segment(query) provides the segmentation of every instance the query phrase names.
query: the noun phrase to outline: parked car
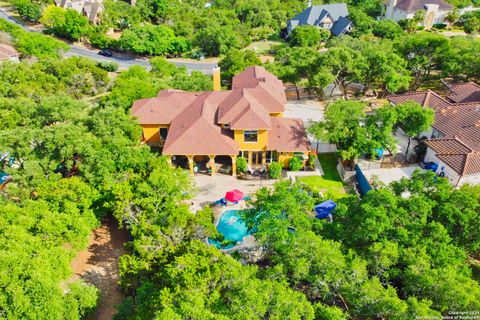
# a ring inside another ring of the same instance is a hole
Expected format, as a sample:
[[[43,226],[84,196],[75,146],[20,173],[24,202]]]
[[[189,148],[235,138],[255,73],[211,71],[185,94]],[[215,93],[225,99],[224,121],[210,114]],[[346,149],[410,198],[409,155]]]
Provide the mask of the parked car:
[[[110,50],[104,49],[102,50],[101,50],[97,53],[100,55],[107,57],[112,57],[113,55],[113,54]]]

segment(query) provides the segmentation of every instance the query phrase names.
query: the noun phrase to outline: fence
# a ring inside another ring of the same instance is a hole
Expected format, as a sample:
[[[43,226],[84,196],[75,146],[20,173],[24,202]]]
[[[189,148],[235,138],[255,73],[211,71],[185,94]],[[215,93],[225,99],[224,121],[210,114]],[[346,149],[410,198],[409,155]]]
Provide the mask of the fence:
[[[300,99],[315,98],[319,97],[315,90],[315,88],[310,88],[298,87],[298,94]],[[297,95],[297,91],[294,86],[289,86],[285,88],[285,93],[287,100],[296,100],[298,99]]]
[[[312,150],[314,150],[318,153],[330,153],[337,152],[337,149],[335,145],[320,141],[313,141],[310,143]]]
[[[359,191],[362,196],[363,196],[369,191],[373,189],[363,173],[361,169],[357,164],[355,167],[356,176],[358,183]]]

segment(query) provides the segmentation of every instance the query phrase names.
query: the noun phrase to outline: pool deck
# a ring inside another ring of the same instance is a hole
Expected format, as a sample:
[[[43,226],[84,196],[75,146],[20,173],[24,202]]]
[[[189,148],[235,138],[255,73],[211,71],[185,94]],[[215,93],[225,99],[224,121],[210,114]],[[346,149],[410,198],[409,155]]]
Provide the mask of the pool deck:
[[[194,178],[197,190],[197,193],[191,201],[192,203],[191,209],[195,211],[207,206],[211,203],[224,197],[227,191],[235,189],[242,191],[246,195],[254,194],[259,189],[265,187],[272,187],[276,180],[266,180],[252,181],[240,180],[230,176],[219,174],[215,176],[197,175]],[[233,210],[240,210],[245,209],[245,201],[240,201],[237,205],[229,204],[226,208]]]

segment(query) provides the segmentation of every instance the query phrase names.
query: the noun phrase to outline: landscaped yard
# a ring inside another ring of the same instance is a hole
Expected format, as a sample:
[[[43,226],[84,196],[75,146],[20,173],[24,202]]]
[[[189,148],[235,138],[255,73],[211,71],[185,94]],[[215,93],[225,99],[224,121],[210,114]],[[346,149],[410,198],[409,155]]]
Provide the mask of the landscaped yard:
[[[344,185],[338,173],[336,168],[337,162],[337,153],[325,153],[323,154],[319,154],[318,157],[324,172],[324,176],[316,176],[298,177],[297,180],[306,183],[312,190],[316,192],[320,192],[326,196],[334,199],[338,199],[343,197],[347,194],[344,188]]]

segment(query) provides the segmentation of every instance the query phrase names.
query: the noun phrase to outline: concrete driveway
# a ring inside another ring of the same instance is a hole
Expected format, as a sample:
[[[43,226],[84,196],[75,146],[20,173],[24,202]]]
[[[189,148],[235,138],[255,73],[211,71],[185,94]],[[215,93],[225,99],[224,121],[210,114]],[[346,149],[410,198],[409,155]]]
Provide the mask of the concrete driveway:
[[[309,121],[320,121],[324,119],[324,106],[323,102],[320,102],[316,100],[293,100],[295,101],[290,101],[286,104],[285,111],[285,117],[298,118],[302,119],[305,124],[308,124]]]

